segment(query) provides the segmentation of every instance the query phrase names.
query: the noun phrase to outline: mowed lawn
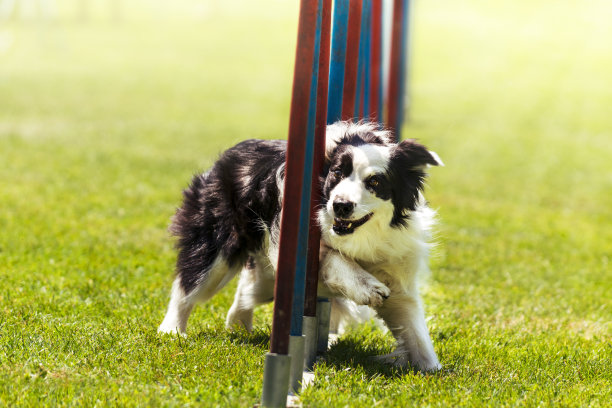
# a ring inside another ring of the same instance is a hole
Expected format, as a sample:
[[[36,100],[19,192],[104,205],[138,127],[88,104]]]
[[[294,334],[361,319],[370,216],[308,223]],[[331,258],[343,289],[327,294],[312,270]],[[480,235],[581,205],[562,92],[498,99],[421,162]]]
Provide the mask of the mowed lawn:
[[[19,17],[0,22],[0,406],[251,406],[259,401],[271,320],[270,305],[257,310],[254,334],[226,332],[223,321],[232,299],[235,282],[193,313],[186,339],[157,336],[168,298],[175,255],[167,227],[191,174],[209,167],[222,150],[245,138],[286,138],[297,19],[297,2],[280,1],[124,2],[120,19],[113,19],[107,5],[94,2],[85,22],[71,2],[58,2],[57,20],[43,24]],[[433,169],[426,194],[440,214],[431,274],[424,291],[429,327],[444,370],[430,375],[397,370],[369,360],[369,356],[391,351],[393,338],[371,326],[357,328],[341,338],[316,368],[316,383],[301,393],[304,407],[499,406],[609,406],[612,396],[612,9],[609,1],[415,1],[411,76],[412,108],[404,133],[423,142],[440,155],[447,167]]]

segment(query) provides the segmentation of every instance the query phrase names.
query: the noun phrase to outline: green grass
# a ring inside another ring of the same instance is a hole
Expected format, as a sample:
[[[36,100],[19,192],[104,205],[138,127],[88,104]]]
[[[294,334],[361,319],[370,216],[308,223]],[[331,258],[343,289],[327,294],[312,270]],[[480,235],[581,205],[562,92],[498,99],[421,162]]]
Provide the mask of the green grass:
[[[235,13],[218,1],[207,9],[185,0],[173,8],[160,2],[126,4],[121,23],[112,23],[102,5],[85,24],[62,2],[57,22],[45,25],[21,20],[0,23],[0,406],[250,406],[260,399],[264,355],[268,349],[270,306],[257,311],[255,334],[231,333],[222,328],[235,283],[193,313],[187,338],[171,340],[156,335],[168,298],[175,253],[166,228],[191,173],[209,166],[221,150],[247,137],[282,138],[286,135],[297,16],[295,2],[268,1],[263,11],[243,0]],[[612,245],[612,78],[611,27],[612,7],[607,1],[431,1],[416,2],[412,75],[413,110],[405,135],[419,139],[439,153],[447,167],[433,170],[427,196],[441,217],[431,275],[425,295],[431,333],[444,370],[431,376],[401,371],[369,361],[368,356],[389,351],[394,341],[369,325],[346,334],[316,369],[316,384],[302,392],[304,406],[605,406],[612,400]]]

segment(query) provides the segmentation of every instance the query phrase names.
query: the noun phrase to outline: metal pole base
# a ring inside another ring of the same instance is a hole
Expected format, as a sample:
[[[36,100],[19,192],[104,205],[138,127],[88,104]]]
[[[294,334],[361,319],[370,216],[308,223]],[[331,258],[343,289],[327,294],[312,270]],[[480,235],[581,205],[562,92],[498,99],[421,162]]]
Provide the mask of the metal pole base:
[[[273,353],[267,353],[265,359],[264,368],[263,389],[261,403],[261,407],[269,407],[273,408],[286,407],[287,397],[287,392],[289,384],[290,369],[291,363],[291,357],[288,355]]]
[[[328,298],[319,298],[317,302],[317,318],[318,322],[317,339],[317,353],[324,353],[327,351],[328,345],[329,330],[331,313],[331,304]]]
[[[305,316],[303,318],[303,325],[302,329],[305,337],[304,354],[304,370],[312,370],[315,362],[316,362],[317,346],[317,317]]]
[[[289,339],[289,354],[291,358],[290,379],[288,392],[294,395],[299,393],[301,387],[304,361],[304,357],[305,335],[295,336],[291,335]]]

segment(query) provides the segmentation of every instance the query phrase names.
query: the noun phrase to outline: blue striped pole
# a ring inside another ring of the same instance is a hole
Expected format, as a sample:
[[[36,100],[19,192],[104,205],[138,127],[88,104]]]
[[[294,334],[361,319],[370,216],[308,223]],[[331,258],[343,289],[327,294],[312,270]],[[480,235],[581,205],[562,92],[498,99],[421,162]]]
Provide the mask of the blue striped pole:
[[[403,33],[405,0],[393,0],[393,9],[389,61],[389,66],[387,82],[386,107],[386,125],[393,130],[396,140],[400,141],[401,123],[400,102],[402,99],[401,92],[402,70],[403,64],[401,60],[404,55],[402,49],[405,42],[402,39]]]
[[[317,222],[317,211],[320,201],[320,189],[319,176],[323,173],[324,165],[326,127],[329,71],[331,26],[332,0],[323,0],[323,10],[321,30],[321,41],[319,53],[319,60],[317,94],[317,103],[315,125],[315,141],[313,163],[313,171],[311,192],[310,215],[311,220],[309,234],[304,310],[303,325],[302,330],[304,337],[304,368],[310,371],[315,363],[319,339],[317,315],[322,314],[317,302],[317,296],[319,265],[319,255],[321,231]]]
[[[330,61],[328,108],[327,123],[331,124],[341,119],[342,111],[342,104],[346,55],[348,25],[349,5],[349,0],[335,0],[332,28],[332,37]]]
[[[342,115],[342,111],[347,42],[349,11],[350,0],[334,0],[330,57],[327,114],[327,124],[333,123],[341,119]],[[330,306],[329,300],[325,298],[318,298],[317,305],[317,315],[318,327],[317,352],[323,352],[327,350],[328,336],[329,332]]]
[[[365,57],[366,63],[364,69],[364,84],[363,109],[364,117],[369,118],[371,117],[371,109],[370,105],[371,99],[370,93],[371,71],[371,54],[372,24],[371,26],[372,18],[372,0],[367,0],[367,5],[365,13],[367,17],[364,29],[366,33],[365,40]]]
[[[285,171],[286,181],[284,187],[279,245],[279,254],[274,292],[275,299],[270,344],[270,350],[265,356],[261,406],[266,407],[285,406],[289,384],[291,364],[291,357],[289,353],[290,325],[289,318],[292,302],[297,251],[297,243],[303,175],[308,123],[308,113],[306,109],[309,104],[312,63],[316,33],[317,3],[310,0],[301,0],[292,92]]]
[[[308,243],[308,238],[310,215],[309,210],[311,198],[311,192],[315,131],[319,56],[321,37],[321,28],[323,4],[323,0],[319,0],[317,8],[316,33],[315,40],[312,76],[310,86],[310,96],[309,103],[304,167],[299,223],[296,266],[290,335],[297,336],[302,336],[302,323],[304,307],[304,296]]]
[[[371,74],[369,79],[370,85],[369,93],[370,99],[368,103],[370,107],[370,113],[373,120],[379,123],[383,121],[383,47],[383,0],[372,0],[371,11],[371,35],[369,39],[370,43],[371,67]]]
[[[312,178],[315,141],[315,125],[317,102],[317,95],[319,60],[321,37],[321,30],[323,6],[324,0],[318,0],[312,71],[308,109],[308,115],[304,156],[304,166],[297,241],[297,250],[291,319],[289,353],[291,357],[290,380],[290,392],[297,393],[301,387],[304,359],[305,338],[302,334],[303,330],[304,299],[305,295],[306,278],[308,251],[308,243]]]
[[[402,27],[401,65],[399,85],[400,89],[399,90],[398,112],[399,124],[400,128],[406,119],[407,111],[410,107],[409,73],[408,71],[409,67],[410,37],[410,10],[411,4],[410,0],[403,0]],[[399,140],[401,134],[398,128],[397,134]]]
[[[363,10],[362,12],[359,51],[358,73],[357,80],[357,89],[355,101],[354,116],[356,118],[369,117],[369,89],[370,45],[370,31],[371,9],[371,0],[363,0]]]
[[[359,85],[357,81],[359,60],[360,39],[361,29],[361,17],[363,13],[363,5],[362,0],[354,0],[349,3],[348,28],[346,47],[346,54],[342,103],[341,119],[345,120],[352,119],[354,115],[356,95]]]

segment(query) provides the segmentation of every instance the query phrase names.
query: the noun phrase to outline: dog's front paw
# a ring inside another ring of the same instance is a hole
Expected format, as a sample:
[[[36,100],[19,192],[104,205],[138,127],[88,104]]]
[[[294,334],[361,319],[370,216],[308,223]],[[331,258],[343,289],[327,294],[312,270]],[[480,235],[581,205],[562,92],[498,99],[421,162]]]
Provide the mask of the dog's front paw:
[[[375,307],[382,306],[384,300],[388,298],[391,292],[388,287],[376,279],[372,278],[367,280],[364,285],[358,289],[353,299],[357,304]]]
[[[429,373],[433,373],[441,370],[442,369],[442,365],[438,362],[436,362],[430,365],[426,365],[421,368],[420,369],[421,372]]]
[[[165,322],[158,327],[157,333],[162,334],[167,334],[171,335],[176,336],[177,334],[183,337],[186,337],[186,333],[185,331],[180,329],[178,325],[174,324],[169,324]]]
[[[232,306],[229,311],[226,320],[226,328],[231,330],[236,329],[244,328],[248,333],[252,332],[253,326],[253,309],[242,310],[238,310],[236,307]]]
[[[414,358],[410,361],[410,365],[417,370],[423,373],[434,373],[441,370],[442,366],[437,359],[438,358],[434,356],[433,358]]]

